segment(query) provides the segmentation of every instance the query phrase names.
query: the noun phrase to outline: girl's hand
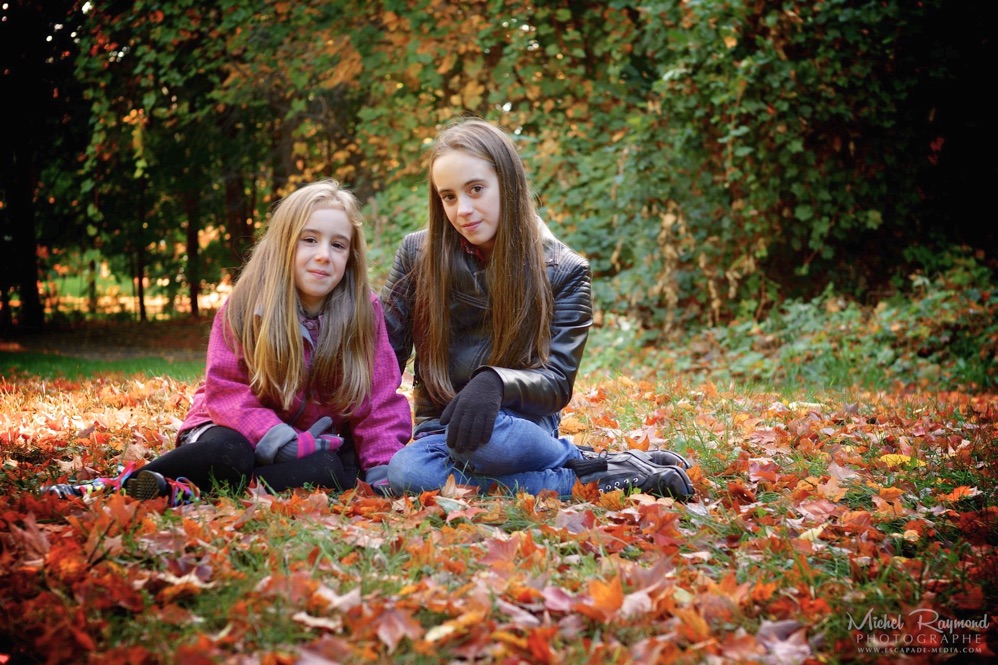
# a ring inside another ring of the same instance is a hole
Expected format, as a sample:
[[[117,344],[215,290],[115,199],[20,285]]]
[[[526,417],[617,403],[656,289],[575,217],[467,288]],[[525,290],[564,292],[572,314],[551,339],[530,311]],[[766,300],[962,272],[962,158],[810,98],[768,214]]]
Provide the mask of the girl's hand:
[[[337,450],[343,445],[343,439],[331,433],[332,421],[331,417],[322,417],[309,430],[299,433],[290,425],[282,423],[272,428],[257,444],[255,450],[256,465],[266,465],[291,461],[311,454],[319,450]]]
[[[446,444],[457,453],[470,453],[490,440],[503,397],[503,383],[498,374],[489,368],[475,375],[444,409],[440,419],[441,424],[447,426]]]
[[[290,441],[279,449],[274,461],[280,463],[302,458],[321,450],[338,450],[344,442],[342,438],[331,433],[332,421],[331,417],[322,417],[308,430],[298,434],[295,441]]]

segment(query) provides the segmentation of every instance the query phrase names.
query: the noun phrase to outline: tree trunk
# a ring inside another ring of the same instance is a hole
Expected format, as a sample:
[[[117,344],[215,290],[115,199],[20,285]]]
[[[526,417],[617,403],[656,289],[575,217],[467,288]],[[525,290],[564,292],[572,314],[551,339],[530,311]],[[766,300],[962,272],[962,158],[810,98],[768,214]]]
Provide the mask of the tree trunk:
[[[229,234],[230,250],[233,258],[232,277],[236,278],[240,269],[247,258],[253,240],[252,211],[246,191],[246,183],[244,175],[245,157],[240,146],[250,140],[243,136],[238,109],[228,108],[218,120],[222,135],[227,145],[223,148],[222,163],[225,209],[225,223]]]
[[[145,246],[138,246],[135,255],[135,282],[137,286],[137,298],[139,313],[139,320],[143,323],[147,321],[147,315],[144,295],[145,250]]]
[[[13,322],[10,310],[10,299],[7,289],[0,289],[0,333],[6,333],[11,331],[13,327]]]
[[[243,177],[238,171],[231,171],[225,175],[225,196],[227,225],[230,237],[230,245],[235,265],[235,270],[238,271],[247,258],[248,251],[252,243],[253,232]]]
[[[3,226],[3,253],[11,265],[3,268],[10,271],[3,287],[14,286],[20,295],[20,311],[17,321],[20,328],[27,331],[38,331],[44,327],[44,312],[38,290],[38,269],[33,192],[34,167],[31,148],[27,143],[30,134],[18,131],[11,131],[9,152],[4,157],[4,164],[7,198],[7,208]]]
[[[185,192],[183,196],[183,204],[187,218],[186,237],[187,263],[185,269],[185,277],[188,283],[191,308],[191,317],[195,319],[199,318],[200,272],[200,262],[198,236],[200,226],[199,222],[200,216],[200,197],[198,192]]]
[[[0,288],[5,292],[4,317],[16,320],[10,311],[11,289],[17,289],[20,301],[20,310],[16,319],[18,326],[25,331],[38,331],[44,327],[44,311],[38,289],[39,266],[37,256],[35,193],[38,160],[35,142],[39,140],[39,129],[48,109],[48,102],[52,97],[52,89],[45,84],[46,64],[45,37],[51,34],[41,3],[4,3],[2,37],[0,41],[0,60],[4,72],[0,76],[0,97],[4,102],[6,122],[0,136],[0,186],[4,191],[4,207],[0,209]],[[16,30],[17,35],[7,34]]]
[[[90,313],[96,315],[98,306],[97,281],[97,273],[98,267],[95,259],[91,259],[89,263],[88,296],[88,309]]]

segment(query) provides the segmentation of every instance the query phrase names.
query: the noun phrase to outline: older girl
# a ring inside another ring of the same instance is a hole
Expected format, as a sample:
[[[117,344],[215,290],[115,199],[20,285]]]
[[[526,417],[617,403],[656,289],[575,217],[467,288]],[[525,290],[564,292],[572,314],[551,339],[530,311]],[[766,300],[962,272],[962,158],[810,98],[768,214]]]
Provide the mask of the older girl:
[[[628,488],[685,498],[693,494],[681,457],[667,453],[586,454],[558,434],[560,412],[569,402],[592,321],[590,268],[584,259],[555,238],[536,214],[522,162],[510,137],[496,126],[480,119],[467,119],[445,128],[432,146],[429,164],[429,227],[404,238],[382,294],[388,331],[401,370],[415,347],[414,386],[416,425],[414,441],[392,458],[388,471],[390,485],[395,492],[439,489],[452,474],[459,483],[487,489],[493,485],[534,493],[548,489],[568,498],[577,479],[598,483],[601,490]]]
[[[401,374],[386,333],[381,306],[367,281],[366,246],[357,199],[332,179],[303,186],[275,206],[267,230],[254,249],[226,303],[215,317],[208,346],[205,380],[195,392],[192,406],[179,431],[176,448],[134,471],[130,468],[119,476],[80,485],[59,485],[48,489],[62,495],[83,495],[102,487],[120,488],[141,500],[166,495],[171,503],[179,503],[214,485],[238,486],[254,477],[275,492],[305,485],[339,489],[353,487],[359,475],[372,485],[385,487],[388,461],[410,439],[411,419],[409,402],[397,392]]]

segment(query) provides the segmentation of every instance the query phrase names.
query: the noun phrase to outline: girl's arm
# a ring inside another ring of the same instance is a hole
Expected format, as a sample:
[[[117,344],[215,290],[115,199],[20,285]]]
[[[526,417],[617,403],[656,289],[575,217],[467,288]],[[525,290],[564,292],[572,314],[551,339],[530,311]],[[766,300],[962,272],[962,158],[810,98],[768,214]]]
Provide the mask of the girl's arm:
[[[349,418],[354,443],[361,469],[366,470],[379,465],[387,464],[391,457],[410,440],[412,432],[412,417],[408,400],[398,392],[401,382],[401,374],[396,356],[388,337],[383,310],[377,296],[372,293],[371,300],[376,322],[376,342],[374,351],[371,396],[360,405]]]
[[[247,369],[241,355],[227,344],[231,339],[233,346],[237,346],[233,335],[228,330],[224,307],[216,315],[213,323],[208,345],[204,386],[204,407],[213,423],[236,430],[245,436],[254,447],[271,428],[284,422],[274,410],[264,406],[251,391]]]
[[[499,367],[491,367],[503,380],[503,395],[502,406],[527,414],[546,415],[558,412],[568,404],[572,396],[574,385],[592,322],[591,272],[588,264],[581,256],[561,247],[555,268],[549,273],[554,299],[550,353],[547,364],[541,368],[521,370]]]

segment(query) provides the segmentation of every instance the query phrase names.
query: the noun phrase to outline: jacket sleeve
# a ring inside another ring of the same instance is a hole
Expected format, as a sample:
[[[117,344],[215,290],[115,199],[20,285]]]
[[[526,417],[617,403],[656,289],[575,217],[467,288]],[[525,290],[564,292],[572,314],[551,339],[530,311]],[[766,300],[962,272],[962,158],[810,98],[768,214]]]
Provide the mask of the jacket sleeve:
[[[206,372],[204,386],[204,405],[212,422],[237,431],[244,435],[254,447],[266,433],[284,421],[274,410],[263,405],[250,389],[248,371],[233,335],[228,331],[224,307],[216,314],[209,339],[206,363]]]
[[[407,363],[412,353],[414,343],[412,318],[415,294],[415,289],[413,268],[416,261],[424,232],[417,232],[406,236],[397,251],[393,264],[381,293],[381,300],[384,306],[384,319],[389,343],[396,357],[400,373],[404,372]]]
[[[412,415],[408,400],[398,392],[401,382],[401,374],[386,329],[382,308],[377,296],[372,293],[372,306],[374,310],[376,326],[376,338],[373,363],[371,396],[360,405],[348,418],[360,467],[364,470],[388,463],[392,456],[410,440],[412,432]]]
[[[547,364],[537,369],[514,369],[499,367],[490,367],[502,377],[504,387],[503,406],[526,414],[545,415],[556,413],[565,407],[571,399],[576,378],[592,323],[591,271],[587,262],[581,257],[565,250],[550,275],[554,301],[550,352]]]

